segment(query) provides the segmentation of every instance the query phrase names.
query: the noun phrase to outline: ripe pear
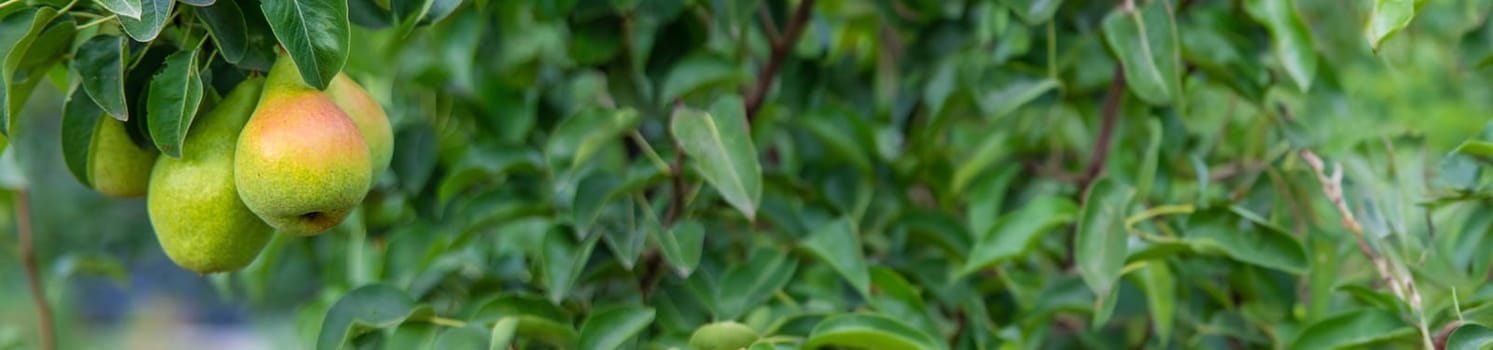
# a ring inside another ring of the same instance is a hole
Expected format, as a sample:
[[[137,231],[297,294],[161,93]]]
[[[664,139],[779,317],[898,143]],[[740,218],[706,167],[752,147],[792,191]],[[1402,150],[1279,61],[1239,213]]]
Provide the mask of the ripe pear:
[[[387,169],[391,161],[393,148],[393,132],[386,114],[382,107],[369,94],[363,87],[343,73],[338,73],[331,82],[326,91],[337,105],[342,109],[357,126],[369,148],[373,167],[372,178],[375,182]]]
[[[185,141],[181,158],[162,157],[155,166],[150,179],[147,203],[148,214],[162,248],[171,260],[183,268],[203,274],[238,270],[252,262],[266,245],[274,230],[247,208],[240,199],[234,179],[234,156],[239,132],[251,115],[263,84],[263,78],[252,78],[241,83],[212,110],[195,121]]]
[[[269,73],[255,111],[239,136],[235,159],[235,177],[240,195],[246,205],[269,225],[282,232],[301,235],[318,234],[340,223],[363,198],[370,188],[372,169],[369,148],[354,123],[328,94],[305,84],[293,61],[282,53]]]
[[[88,156],[87,175],[95,190],[103,194],[114,197],[138,197],[146,194],[149,178],[158,153],[137,146],[127,133],[124,122],[105,116],[101,118]]]

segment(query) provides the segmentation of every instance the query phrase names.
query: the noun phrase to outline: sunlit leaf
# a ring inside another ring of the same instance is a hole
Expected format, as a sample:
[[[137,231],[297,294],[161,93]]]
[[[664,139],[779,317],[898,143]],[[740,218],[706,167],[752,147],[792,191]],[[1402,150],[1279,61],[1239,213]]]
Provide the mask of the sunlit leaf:
[[[197,51],[181,51],[170,56],[162,69],[151,79],[147,102],[148,124],[151,138],[162,153],[172,157],[180,158],[185,139],[192,123],[197,115],[197,111],[203,97],[203,85],[202,78],[197,68]]]
[[[1101,25],[1106,43],[1122,64],[1126,82],[1130,89],[1145,102],[1156,105],[1168,105],[1181,94],[1179,71],[1181,67],[1172,12],[1169,5],[1160,0],[1133,10],[1118,7],[1105,17]]]
[[[325,89],[336,74],[341,71],[348,58],[350,37],[347,2],[334,0],[262,0],[261,8],[275,36],[295,63],[305,83],[317,89]]]
[[[749,219],[754,219],[761,198],[762,186],[762,173],[758,162],[756,150],[749,131],[742,100],[733,94],[718,99],[707,112],[685,109],[678,110],[672,118],[670,129],[683,151],[691,157],[700,173],[726,200]]]
[[[825,346],[884,349],[888,350],[901,349],[946,349],[945,344],[924,333],[896,320],[877,315],[863,314],[846,314],[826,318],[815,327],[805,342],[804,348],[817,348]]]
[[[1371,48],[1377,51],[1384,41],[1407,26],[1416,14],[1415,0],[1374,0],[1371,13],[1367,24],[1364,30],[1364,34],[1369,43]]]
[[[1316,72],[1318,61],[1311,30],[1297,13],[1293,0],[1248,0],[1245,7],[1249,15],[1269,29],[1272,39],[1273,50],[1277,59],[1297,86],[1304,91],[1309,89]]]

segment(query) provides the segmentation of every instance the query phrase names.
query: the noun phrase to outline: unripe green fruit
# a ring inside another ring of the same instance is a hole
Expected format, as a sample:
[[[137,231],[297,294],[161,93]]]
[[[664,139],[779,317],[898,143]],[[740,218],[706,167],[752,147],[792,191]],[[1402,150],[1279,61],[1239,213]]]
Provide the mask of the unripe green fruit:
[[[185,141],[181,158],[162,157],[157,163],[151,176],[147,201],[148,213],[160,244],[167,255],[180,267],[203,274],[238,270],[252,262],[268,242],[274,231],[242,203],[234,179],[234,157],[239,131],[249,119],[263,84],[262,78],[242,82],[213,110],[195,121]]]
[[[393,132],[386,114],[382,107],[372,98],[364,88],[350,78],[344,73],[338,73],[327,88],[326,92],[357,126],[369,148],[372,165],[372,180],[376,182],[379,177],[386,171],[392,158],[393,144]]]
[[[130,138],[123,122],[104,115],[100,119],[89,154],[87,174],[95,190],[103,194],[114,197],[138,197],[146,194],[149,178],[158,153],[138,147]]]
[[[758,334],[748,326],[731,321],[725,321],[704,325],[697,329],[690,338],[690,346],[699,350],[733,350],[745,348],[749,346],[759,338]]]
[[[234,173],[240,195],[247,207],[271,226],[284,233],[303,235],[315,235],[339,224],[363,198],[370,187],[372,168],[369,149],[357,127],[327,94],[305,84],[293,61],[283,53],[270,71],[258,104],[249,121],[240,134],[236,150]]]

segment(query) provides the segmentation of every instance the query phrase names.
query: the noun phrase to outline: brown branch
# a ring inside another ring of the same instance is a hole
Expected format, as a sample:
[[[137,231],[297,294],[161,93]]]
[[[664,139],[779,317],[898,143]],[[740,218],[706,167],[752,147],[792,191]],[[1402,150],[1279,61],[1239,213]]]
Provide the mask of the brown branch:
[[[1035,175],[1056,180],[1061,182],[1074,183],[1081,183],[1085,180],[1083,175],[1070,172],[1051,166],[1036,162],[1026,162],[1024,166],[1027,171]]]
[[[1093,146],[1093,150],[1088,167],[1084,173],[1080,185],[1080,196],[1095,179],[1101,174],[1108,156],[1109,147],[1124,91],[1125,77],[1121,66],[1117,64],[1115,68],[1112,81],[1107,91],[1101,113],[1102,117],[1100,133],[1096,142]]]
[[[746,116],[749,121],[754,118],[759,110],[772,83],[777,71],[802,34],[810,16],[815,0],[802,0],[798,5],[779,39],[772,42],[770,55],[766,65],[759,72],[756,83],[751,90],[747,90],[745,99]]]
[[[30,216],[29,199],[26,190],[16,191],[16,201],[17,231],[21,253],[21,257],[32,295],[37,308],[38,324],[38,330],[40,334],[41,349],[46,350],[55,349],[52,325],[52,313],[49,305],[46,300],[36,262]]]
[[[777,26],[771,15],[768,3],[764,2],[758,9],[758,15],[764,34],[770,42],[774,43],[780,41],[781,35],[777,30]]]
[[[1384,283],[1388,284],[1396,297],[1409,305],[1413,312],[1421,317],[1419,326],[1426,346],[1433,347],[1430,335],[1426,330],[1421,297],[1410,276],[1400,276],[1391,271],[1387,262],[1384,258],[1377,255],[1367,241],[1362,227],[1346,204],[1343,194],[1342,184],[1343,174],[1341,165],[1329,175],[1322,160],[1310,150],[1302,148],[1299,152],[1300,157],[1311,167],[1322,186],[1325,196],[1329,199],[1339,212],[1341,216],[1341,223],[1355,235],[1358,247],[1362,253],[1370,259]]]
[[[1433,339],[1434,339],[1435,349],[1446,349],[1447,341],[1450,334],[1462,325],[1462,321],[1458,320],[1452,320],[1443,326],[1436,334]]]

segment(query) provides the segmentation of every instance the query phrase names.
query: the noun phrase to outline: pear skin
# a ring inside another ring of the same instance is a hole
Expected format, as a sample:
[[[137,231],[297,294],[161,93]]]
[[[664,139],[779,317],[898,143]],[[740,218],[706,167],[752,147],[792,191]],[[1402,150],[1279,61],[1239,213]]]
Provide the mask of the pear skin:
[[[234,179],[234,156],[239,132],[251,115],[263,83],[262,78],[253,78],[240,84],[215,108],[195,121],[185,141],[181,159],[162,157],[155,166],[150,179],[147,210],[159,242],[169,258],[183,268],[203,274],[238,270],[250,264],[267,244],[274,230],[247,208],[240,199]]]
[[[393,143],[393,132],[386,114],[382,107],[369,94],[363,87],[343,73],[339,73],[332,81],[326,92],[357,126],[370,149],[371,160],[373,165],[372,176],[374,183],[386,171],[392,159]]]
[[[290,57],[282,54],[270,71],[255,111],[239,137],[236,151],[234,173],[240,195],[247,207],[271,226],[282,232],[300,235],[315,235],[339,224],[365,196],[371,184],[372,165],[369,149],[356,125],[328,94],[306,85]]]
[[[87,172],[95,190],[110,197],[138,197],[146,194],[149,178],[158,153],[137,146],[127,133],[124,122],[105,116],[100,118],[89,155]]]

